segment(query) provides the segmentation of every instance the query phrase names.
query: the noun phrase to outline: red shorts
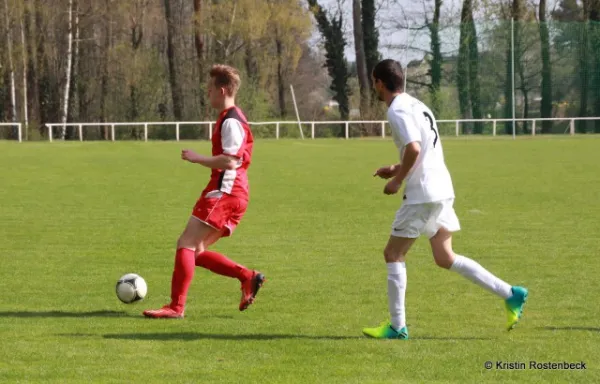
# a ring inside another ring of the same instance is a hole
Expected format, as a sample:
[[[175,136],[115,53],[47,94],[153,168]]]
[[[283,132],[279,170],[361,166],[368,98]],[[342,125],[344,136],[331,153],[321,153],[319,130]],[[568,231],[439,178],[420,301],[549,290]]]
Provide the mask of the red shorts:
[[[207,197],[203,194],[193,208],[192,216],[214,228],[220,231],[223,237],[230,236],[242,218],[247,208],[247,200],[224,193],[219,197]]]

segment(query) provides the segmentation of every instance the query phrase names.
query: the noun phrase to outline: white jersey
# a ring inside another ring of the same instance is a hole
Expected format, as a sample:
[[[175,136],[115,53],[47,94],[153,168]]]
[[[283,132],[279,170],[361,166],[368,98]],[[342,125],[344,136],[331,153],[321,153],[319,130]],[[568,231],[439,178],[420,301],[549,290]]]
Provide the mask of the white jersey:
[[[393,139],[400,153],[400,160],[402,160],[405,146],[413,142],[420,142],[421,150],[415,164],[405,179],[404,204],[417,204],[441,201],[454,198],[454,191],[452,181],[444,160],[441,139],[438,133],[436,121],[430,109],[423,102],[405,93],[403,93],[395,97],[388,109],[387,114],[391,127]]]

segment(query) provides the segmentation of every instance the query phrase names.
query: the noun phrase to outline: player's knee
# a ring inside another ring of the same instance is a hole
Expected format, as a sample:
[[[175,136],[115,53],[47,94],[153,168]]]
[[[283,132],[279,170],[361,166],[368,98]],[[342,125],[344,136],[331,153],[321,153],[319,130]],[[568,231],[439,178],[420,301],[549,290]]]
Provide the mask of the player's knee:
[[[179,238],[177,242],[177,248],[179,249],[183,248],[194,249],[196,248],[196,244],[193,240],[188,238],[185,234],[182,234]]]
[[[400,251],[386,247],[384,250],[384,258],[386,262],[386,263],[397,262],[401,262],[405,261],[405,254]]]
[[[436,265],[442,268],[446,269],[450,269],[454,261],[454,255],[450,252],[444,250],[442,251],[434,252],[434,258]]]

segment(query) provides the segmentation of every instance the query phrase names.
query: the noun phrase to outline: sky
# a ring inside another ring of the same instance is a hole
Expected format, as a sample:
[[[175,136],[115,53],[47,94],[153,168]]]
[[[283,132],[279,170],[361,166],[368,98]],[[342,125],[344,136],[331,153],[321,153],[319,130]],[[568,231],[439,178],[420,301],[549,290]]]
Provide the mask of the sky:
[[[423,16],[427,14],[432,15],[434,0],[376,0],[380,8],[377,21],[380,26],[380,50],[384,58],[390,58],[400,61],[405,67],[411,60],[419,60],[423,58],[424,52],[399,48],[386,48],[386,46],[397,44],[407,44],[424,49],[429,49],[429,39],[426,32],[403,30],[398,27],[398,23],[407,24],[412,27],[425,24]],[[327,9],[335,10],[339,1],[343,4],[347,40],[346,57],[351,62],[355,60],[354,43],[352,32],[352,0],[321,0],[321,4]],[[442,19],[445,17],[454,20],[459,20],[462,0],[444,0],[442,10]],[[458,47],[458,30],[449,29],[442,33],[442,42],[443,50],[451,50]],[[549,0],[547,6],[548,10],[554,9],[559,0]],[[317,42],[321,37],[316,29],[312,39]],[[538,0],[532,0],[537,4]]]

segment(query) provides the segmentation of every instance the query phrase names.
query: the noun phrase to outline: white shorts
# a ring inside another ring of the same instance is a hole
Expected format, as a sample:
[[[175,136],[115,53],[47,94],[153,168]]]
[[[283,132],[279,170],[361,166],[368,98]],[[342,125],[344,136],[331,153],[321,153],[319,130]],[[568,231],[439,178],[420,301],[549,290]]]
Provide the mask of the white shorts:
[[[391,235],[395,237],[413,238],[417,238],[421,235],[425,235],[429,238],[433,237],[442,227],[451,232],[455,232],[460,230],[460,224],[457,216],[453,208],[454,199],[448,199],[437,202],[407,205],[403,204],[400,209],[396,212],[396,216],[392,226],[392,230]]]

